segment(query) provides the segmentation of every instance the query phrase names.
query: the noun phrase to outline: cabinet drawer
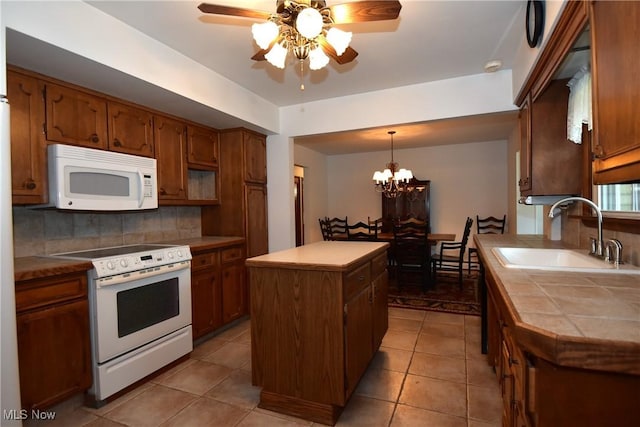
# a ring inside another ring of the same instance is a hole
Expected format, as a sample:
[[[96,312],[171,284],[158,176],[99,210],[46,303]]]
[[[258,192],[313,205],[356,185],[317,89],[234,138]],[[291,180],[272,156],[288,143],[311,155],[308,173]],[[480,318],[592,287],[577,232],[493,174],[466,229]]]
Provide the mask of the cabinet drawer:
[[[44,278],[23,282],[16,283],[16,309],[18,313],[27,310],[53,304],[80,298],[86,298],[87,294],[87,277],[85,273],[78,273],[78,274]]]
[[[368,262],[345,274],[344,283],[344,287],[345,301],[348,301],[356,295],[361,290],[367,286],[369,286],[371,282],[370,263]]]
[[[386,251],[373,259],[371,264],[372,272],[372,277],[376,277],[383,273],[387,269],[388,257]]]
[[[197,271],[217,267],[218,263],[218,254],[217,250],[212,252],[204,253],[202,254],[194,255],[192,259],[192,266],[191,264],[192,271]]]
[[[242,258],[243,256],[243,251],[241,246],[236,246],[238,247],[233,247],[225,249],[222,250],[222,263],[238,260]]]

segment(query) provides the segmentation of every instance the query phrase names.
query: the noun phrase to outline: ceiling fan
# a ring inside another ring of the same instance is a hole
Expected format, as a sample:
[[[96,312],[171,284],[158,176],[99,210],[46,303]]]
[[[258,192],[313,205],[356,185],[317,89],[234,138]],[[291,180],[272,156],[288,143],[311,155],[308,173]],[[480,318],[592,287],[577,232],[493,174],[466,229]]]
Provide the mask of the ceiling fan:
[[[401,5],[399,1],[371,1],[367,0],[327,6],[325,0],[276,0],[276,13],[205,3],[201,3],[198,7],[203,13],[233,16],[267,21],[266,22],[253,24],[252,31],[255,41],[261,49],[251,59],[258,61],[266,60],[278,68],[284,68],[287,52],[292,52],[301,63],[309,57],[309,68],[313,70],[320,69],[327,65],[330,59],[334,59],[339,64],[345,64],[354,60],[359,54],[349,46],[352,33],[340,30],[332,25],[396,19],[399,15]]]

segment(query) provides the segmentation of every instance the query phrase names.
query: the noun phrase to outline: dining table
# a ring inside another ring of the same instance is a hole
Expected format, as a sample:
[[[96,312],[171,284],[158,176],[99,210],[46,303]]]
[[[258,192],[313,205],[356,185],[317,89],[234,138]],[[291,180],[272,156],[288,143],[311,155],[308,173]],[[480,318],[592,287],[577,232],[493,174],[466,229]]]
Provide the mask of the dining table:
[[[376,235],[372,234],[368,241],[388,242],[391,245],[389,249],[389,266],[392,270],[392,274],[396,274],[393,270],[395,266],[394,253],[394,232],[383,232]],[[429,233],[427,239],[431,247],[436,246],[439,242],[446,241],[455,241],[456,235],[455,233]],[[364,239],[349,239],[347,235],[343,234],[344,235],[334,235],[332,240],[343,241],[361,241]],[[428,268],[431,268],[431,251],[427,251],[427,264]],[[427,286],[432,286],[432,278],[430,273],[427,280]]]

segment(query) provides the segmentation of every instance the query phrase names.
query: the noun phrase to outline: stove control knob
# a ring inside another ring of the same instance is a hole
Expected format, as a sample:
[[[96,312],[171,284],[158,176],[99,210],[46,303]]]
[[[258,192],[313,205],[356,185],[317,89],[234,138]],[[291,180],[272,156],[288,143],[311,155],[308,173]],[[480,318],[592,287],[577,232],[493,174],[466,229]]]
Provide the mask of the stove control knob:
[[[122,259],[121,258],[120,263],[121,266],[126,268],[128,265],[128,263],[126,259]]]
[[[169,259],[173,259],[174,257],[174,253],[172,252],[168,252],[167,255]]]
[[[183,254],[181,250],[177,250],[177,253],[178,257],[182,258],[183,256]]]
[[[106,265],[109,270],[113,270],[115,267],[114,263],[112,261],[108,261],[106,264]]]

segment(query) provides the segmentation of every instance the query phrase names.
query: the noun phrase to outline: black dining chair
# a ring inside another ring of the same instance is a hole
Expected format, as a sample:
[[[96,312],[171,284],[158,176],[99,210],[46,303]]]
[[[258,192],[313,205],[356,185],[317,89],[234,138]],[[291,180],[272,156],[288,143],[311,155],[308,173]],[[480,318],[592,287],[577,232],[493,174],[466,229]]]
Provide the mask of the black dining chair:
[[[378,236],[382,231],[382,224],[383,226],[382,218],[372,219],[368,217],[367,221],[369,228],[369,233],[374,235],[374,236],[376,240]]]
[[[341,218],[335,217],[328,220],[330,237],[330,240],[343,239],[347,239],[347,217]]]
[[[502,218],[498,218],[491,216],[485,218],[481,218],[476,214],[476,234],[504,234],[506,222],[506,213]],[[474,269],[478,269],[479,260],[478,257],[477,248],[473,247],[468,247],[467,259],[468,273],[470,273],[473,265]]]
[[[463,268],[465,252],[473,221],[469,216],[466,220],[463,235],[461,241],[453,242],[445,241],[441,242],[439,252],[433,255],[431,261],[432,279],[435,284],[438,272],[449,271],[458,273],[458,279],[461,291],[463,287]]]
[[[375,240],[375,235],[370,233],[370,228],[368,224],[361,221],[353,224],[347,224],[346,228],[347,230],[347,240],[355,240],[370,241]]]
[[[426,222],[411,222],[407,223],[396,223],[393,228],[394,238],[392,246],[395,268],[395,274],[399,290],[403,284],[410,283],[412,278],[418,277],[420,283],[425,291],[429,284],[429,268],[430,252],[431,248],[428,241],[428,227]]]
[[[323,239],[324,240],[326,241],[331,240],[331,232],[330,227],[329,220],[328,216],[323,218],[318,219]]]

